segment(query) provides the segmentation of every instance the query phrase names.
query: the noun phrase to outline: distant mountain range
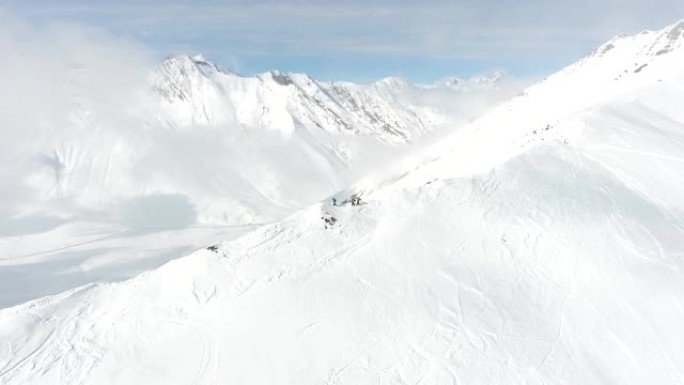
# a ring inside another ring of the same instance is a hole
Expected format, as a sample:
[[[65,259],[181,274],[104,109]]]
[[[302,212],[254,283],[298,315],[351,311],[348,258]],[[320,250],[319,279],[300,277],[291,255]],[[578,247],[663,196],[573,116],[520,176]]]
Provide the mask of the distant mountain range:
[[[471,93],[486,92],[493,98],[506,96],[495,94],[505,80],[500,73],[466,81],[456,78],[449,78],[431,85],[415,85],[396,77],[386,78],[368,85],[359,85],[347,82],[328,82],[315,80],[305,74],[287,73],[272,71],[247,78],[223,69],[201,56],[172,55],[165,60],[152,76],[153,89],[162,97],[160,104],[164,117],[177,126],[235,124],[248,129],[270,129],[290,133],[297,129],[320,130],[335,134],[357,134],[375,137],[385,142],[395,144],[408,142],[430,132],[454,125],[453,118],[460,112],[462,120],[472,119],[484,109],[468,110],[459,108],[457,100],[450,108],[445,108],[448,102]],[[436,94],[442,99],[436,106],[433,101]]]

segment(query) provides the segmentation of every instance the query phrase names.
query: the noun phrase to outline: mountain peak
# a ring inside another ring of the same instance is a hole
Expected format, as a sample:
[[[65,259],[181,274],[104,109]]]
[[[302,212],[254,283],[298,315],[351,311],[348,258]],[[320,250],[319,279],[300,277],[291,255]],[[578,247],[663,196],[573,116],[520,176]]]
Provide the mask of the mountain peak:
[[[152,73],[151,77],[152,87],[155,91],[169,100],[187,100],[193,92],[193,85],[200,84],[208,79],[214,79],[219,75],[232,74],[229,72],[225,71],[213,62],[208,60],[202,55],[172,54],[167,56],[157,69]]]
[[[196,54],[192,56],[191,55],[190,59],[195,62],[210,62],[201,54]]]
[[[505,80],[506,76],[505,72],[496,70],[490,74],[477,76],[466,79],[455,76],[449,76],[438,80],[434,83],[426,86],[429,87],[444,87],[458,90],[482,87],[498,86],[498,84]]]
[[[294,83],[289,73],[285,73],[278,70],[272,70],[267,73],[276,83],[277,83],[283,86],[287,86]]]
[[[199,71],[206,76],[210,76],[219,73],[232,73],[223,69],[215,63],[207,59],[201,54],[190,55],[186,54],[171,54],[165,58],[161,65],[162,68],[172,72],[191,73]]]
[[[441,79],[436,82],[435,85],[436,86],[456,87],[460,87],[465,81],[464,79],[454,76],[450,76]]]
[[[390,87],[397,90],[404,90],[409,88],[410,84],[407,80],[401,77],[397,76],[389,76],[391,77],[386,77],[379,80],[374,83],[377,86]]]
[[[684,41],[684,20],[682,20],[663,30],[659,33],[658,37],[651,50],[656,56],[668,53],[682,46],[682,42]]]
[[[646,56],[651,57],[663,55],[682,47],[684,40],[684,20],[680,21],[662,29],[654,31],[650,30],[646,30],[634,35],[621,34],[602,45],[591,56],[602,57],[611,52],[616,48],[631,50],[635,51],[639,56]]]

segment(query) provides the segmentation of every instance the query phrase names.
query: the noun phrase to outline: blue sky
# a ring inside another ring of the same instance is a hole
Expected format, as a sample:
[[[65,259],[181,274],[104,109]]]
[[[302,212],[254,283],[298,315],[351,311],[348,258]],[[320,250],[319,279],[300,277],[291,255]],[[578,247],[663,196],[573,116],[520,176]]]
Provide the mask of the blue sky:
[[[558,69],[593,51],[596,46],[620,33],[635,33],[645,29],[659,29],[684,17],[684,0],[579,0],[562,2],[545,0],[417,1],[360,0],[337,1],[248,1],[72,0],[12,0],[0,2],[3,9],[34,24],[71,23],[101,28],[114,35],[135,40],[152,50],[159,60],[171,53],[201,53],[224,67],[247,75],[272,69],[309,73],[316,78],[367,81],[386,76],[402,76],[418,82],[426,82],[450,75],[466,77],[501,69],[517,76],[542,76]]]

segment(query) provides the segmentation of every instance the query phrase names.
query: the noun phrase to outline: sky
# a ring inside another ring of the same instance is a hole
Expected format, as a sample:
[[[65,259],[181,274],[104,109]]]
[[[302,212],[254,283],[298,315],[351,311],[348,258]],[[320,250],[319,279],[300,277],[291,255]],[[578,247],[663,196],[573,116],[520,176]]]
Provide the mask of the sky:
[[[447,76],[469,77],[499,70],[522,77],[545,76],[592,52],[599,45],[620,33],[636,33],[645,29],[660,29],[684,17],[684,0],[588,0],[562,1],[540,0],[435,0],[413,1],[404,0],[286,1],[206,0],[186,1],[138,0],[0,0],[2,11],[37,27],[55,24],[76,25],[103,31],[119,38],[134,41],[149,50],[158,62],[171,53],[202,54],[227,69],[247,75],[274,69],[307,73],[321,80],[369,81],[388,76],[401,76],[416,82],[429,82]]]

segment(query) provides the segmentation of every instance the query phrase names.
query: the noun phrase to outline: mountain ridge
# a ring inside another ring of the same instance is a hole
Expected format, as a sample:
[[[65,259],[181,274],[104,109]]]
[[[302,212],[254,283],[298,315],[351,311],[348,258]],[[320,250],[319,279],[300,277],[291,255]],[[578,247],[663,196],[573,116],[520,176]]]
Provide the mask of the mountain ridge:
[[[398,77],[388,77],[365,85],[336,81],[316,81],[306,74],[269,71],[252,76],[242,76],[226,70],[200,56],[197,62],[190,55],[170,55],[152,76],[152,88],[165,99],[162,104],[177,126],[187,126],[195,124],[214,126],[233,122],[248,128],[281,127],[288,134],[298,127],[310,130],[322,129],[332,133],[352,133],[376,137],[385,142],[395,145],[411,141],[427,133],[442,129],[451,123],[446,110],[439,111],[418,96],[405,99],[406,95],[440,89],[445,93],[468,92],[474,87],[495,89],[494,83],[501,81],[502,75],[498,72],[488,81],[485,76],[471,81],[458,80],[458,85],[440,82],[430,85],[413,85]]]

